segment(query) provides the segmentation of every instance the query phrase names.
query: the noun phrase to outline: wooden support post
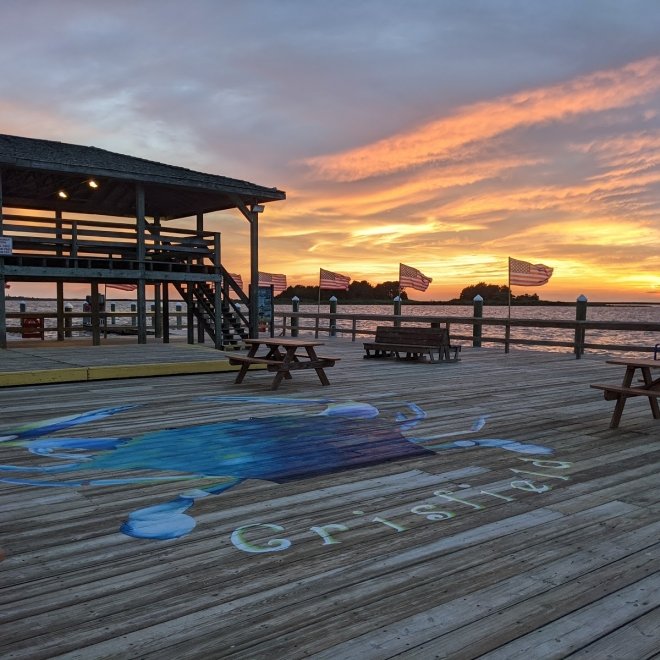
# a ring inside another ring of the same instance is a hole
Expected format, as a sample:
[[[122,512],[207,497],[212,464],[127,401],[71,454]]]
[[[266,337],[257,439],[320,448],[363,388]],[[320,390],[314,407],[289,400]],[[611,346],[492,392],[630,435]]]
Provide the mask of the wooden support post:
[[[0,254],[0,349],[7,349],[6,311],[6,302],[5,289],[6,283],[4,271],[4,257]],[[3,236],[3,210],[2,187],[2,171],[0,168],[0,236]]]
[[[483,297],[477,293],[473,300],[473,315],[475,319],[481,319],[483,316]],[[482,335],[482,323],[473,323],[473,347],[481,347],[482,343],[481,341]]]
[[[329,337],[336,337],[336,320],[337,304],[337,300],[336,296],[331,296],[329,300],[329,310],[331,315],[329,319]]]
[[[169,343],[170,339],[170,324],[169,301],[169,282],[162,282],[162,298],[163,320],[163,343]]]
[[[145,212],[145,194],[144,187],[140,184],[136,184],[136,217],[137,239],[137,257],[139,264],[139,274],[137,285],[138,344],[147,344],[147,321],[146,298],[145,275],[145,229],[146,225]]]
[[[61,279],[56,282],[56,298],[57,328],[57,341],[63,341],[65,337],[64,318],[64,283]],[[55,210],[56,244],[55,251],[57,256],[61,256],[63,252],[61,243],[62,239],[62,213],[60,209]]]
[[[250,261],[251,271],[250,269],[251,278],[249,308],[249,323],[250,327],[249,334],[250,338],[258,338],[258,212],[250,212],[248,218],[250,222]]]
[[[161,298],[161,287],[159,283],[154,283],[154,330],[155,338],[162,338],[162,316],[161,309],[162,311]]]
[[[299,331],[299,318],[292,316],[291,321],[291,336],[295,338],[298,337]],[[296,295],[292,299],[292,312],[297,313],[299,312],[300,299]],[[284,321],[284,326],[283,331],[286,335],[286,321]]]
[[[198,343],[205,343],[205,330],[203,316],[205,312],[203,305],[198,305],[197,337]],[[196,224],[197,238],[203,241],[204,221],[204,216],[201,212],[196,215]],[[195,260],[198,265],[202,265],[204,260],[202,256]],[[200,294],[202,297],[204,294],[204,287],[201,287]]]
[[[393,300],[394,306],[393,312],[395,317],[393,323],[393,327],[400,327],[401,323],[400,319],[396,318],[401,316],[401,299],[398,294]]]
[[[213,236],[214,240],[213,251],[214,291],[214,318],[215,340],[215,349],[222,349],[224,346],[223,325],[222,302],[222,284],[221,261],[221,234],[216,232]]]
[[[91,318],[92,340],[93,346],[100,346],[100,316],[99,309],[100,305],[98,281],[93,281],[91,284],[91,298],[90,302],[91,308]]]
[[[188,344],[194,344],[194,312],[193,308],[194,304],[192,287],[191,283],[187,283],[186,291],[187,317],[187,340]]]
[[[64,285],[63,281],[56,281],[56,302],[57,324],[57,341],[63,341],[65,333],[64,330]]]
[[[585,336],[585,331],[584,326],[577,326],[575,330],[574,351],[576,359],[580,359],[584,352]],[[587,297],[581,294],[576,301],[576,322],[586,321],[587,313]]]

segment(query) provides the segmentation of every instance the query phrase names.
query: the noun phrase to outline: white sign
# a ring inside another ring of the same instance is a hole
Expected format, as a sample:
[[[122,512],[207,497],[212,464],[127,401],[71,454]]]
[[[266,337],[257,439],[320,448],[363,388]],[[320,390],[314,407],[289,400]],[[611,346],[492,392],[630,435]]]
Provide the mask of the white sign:
[[[12,243],[12,237],[8,237],[0,236],[0,256],[12,255],[13,244]]]

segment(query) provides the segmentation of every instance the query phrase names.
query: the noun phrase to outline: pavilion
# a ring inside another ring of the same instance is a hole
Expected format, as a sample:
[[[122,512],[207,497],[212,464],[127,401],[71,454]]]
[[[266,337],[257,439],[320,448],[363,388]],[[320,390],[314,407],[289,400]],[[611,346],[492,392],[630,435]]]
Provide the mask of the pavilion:
[[[132,285],[136,287],[138,343],[147,343],[146,285],[154,285],[154,300],[167,313],[171,284],[188,305],[188,340],[194,342],[193,319],[197,322],[198,340],[207,334],[219,349],[239,333],[256,336],[258,309],[256,285],[246,295],[222,265],[220,233],[205,230],[206,214],[236,208],[250,224],[250,281],[258,282],[258,235],[259,215],[266,203],[286,199],[284,191],[222,176],[209,174],[92,147],[0,134],[0,347],[7,347],[5,284],[12,281],[57,283],[57,337],[64,340],[64,283],[89,282],[91,290],[93,339],[98,344],[99,284]],[[195,230],[173,227],[171,221],[194,217]],[[247,313],[230,300],[244,302]]]

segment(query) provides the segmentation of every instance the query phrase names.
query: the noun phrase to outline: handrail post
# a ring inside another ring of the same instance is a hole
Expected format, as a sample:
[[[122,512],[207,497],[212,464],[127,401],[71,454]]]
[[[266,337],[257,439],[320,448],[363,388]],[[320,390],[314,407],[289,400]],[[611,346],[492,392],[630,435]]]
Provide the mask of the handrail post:
[[[483,316],[483,297],[478,294],[473,299],[473,315],[475,319],[481,319]],[[482,323],[473,323],[473,347],[481,347],[482,345],[481,339],[482,339]]]
[[[355,316],[353,316],[352,321],[352,341],[355,342],[356,340],[357,320]]]
[[[587,313],[587,305],[588,301],[587,297],[582,294],[576,299],[576,324],[574,344],[574,350],[576,359],[580,359],[584,352],[585,336],[585,330],[584,326],[581,322],[586,321]]]
[[[65,316],[64,321],[64,337],[72,337],[72,320],[71,314],[73,311],[73,305],[70,303],[66,303],[64,307]]]
[[[511,329],[510,320],[505,321],[505,354],[508,354],[510,351],[510,333]]]
[[[401,315],[401,299],[398,295],[393,299],[394,305],[394,313],[395,319],[393,323],[394,327],[400,327],[401,324],[400,319],[395,318]]]
[[[337,311],[337,299],[335,296],[331,296],[329,300],[330,312],[331,316],[329,320],[329,337],[336,337],[336,318],[334,315]]]
[[[299,318],[292,316],[291,321],[291,337],[298,337],[299,331]],[[296,295],[292,299],[292,312],[297,313],[299,312],[300,300]],[[286,323],[284,323],[284,331],[286,331]]]

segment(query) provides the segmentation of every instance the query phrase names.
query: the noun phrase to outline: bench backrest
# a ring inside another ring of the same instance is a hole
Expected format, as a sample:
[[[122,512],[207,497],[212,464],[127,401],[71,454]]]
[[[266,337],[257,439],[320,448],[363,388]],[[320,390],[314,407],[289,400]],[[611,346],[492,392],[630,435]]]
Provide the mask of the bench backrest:
[[[449,346],[449,336],[446,328],[420,327],[407,327],[377,326],[375,340],[378,343],[384,343],[408,345],[421,346]]]

